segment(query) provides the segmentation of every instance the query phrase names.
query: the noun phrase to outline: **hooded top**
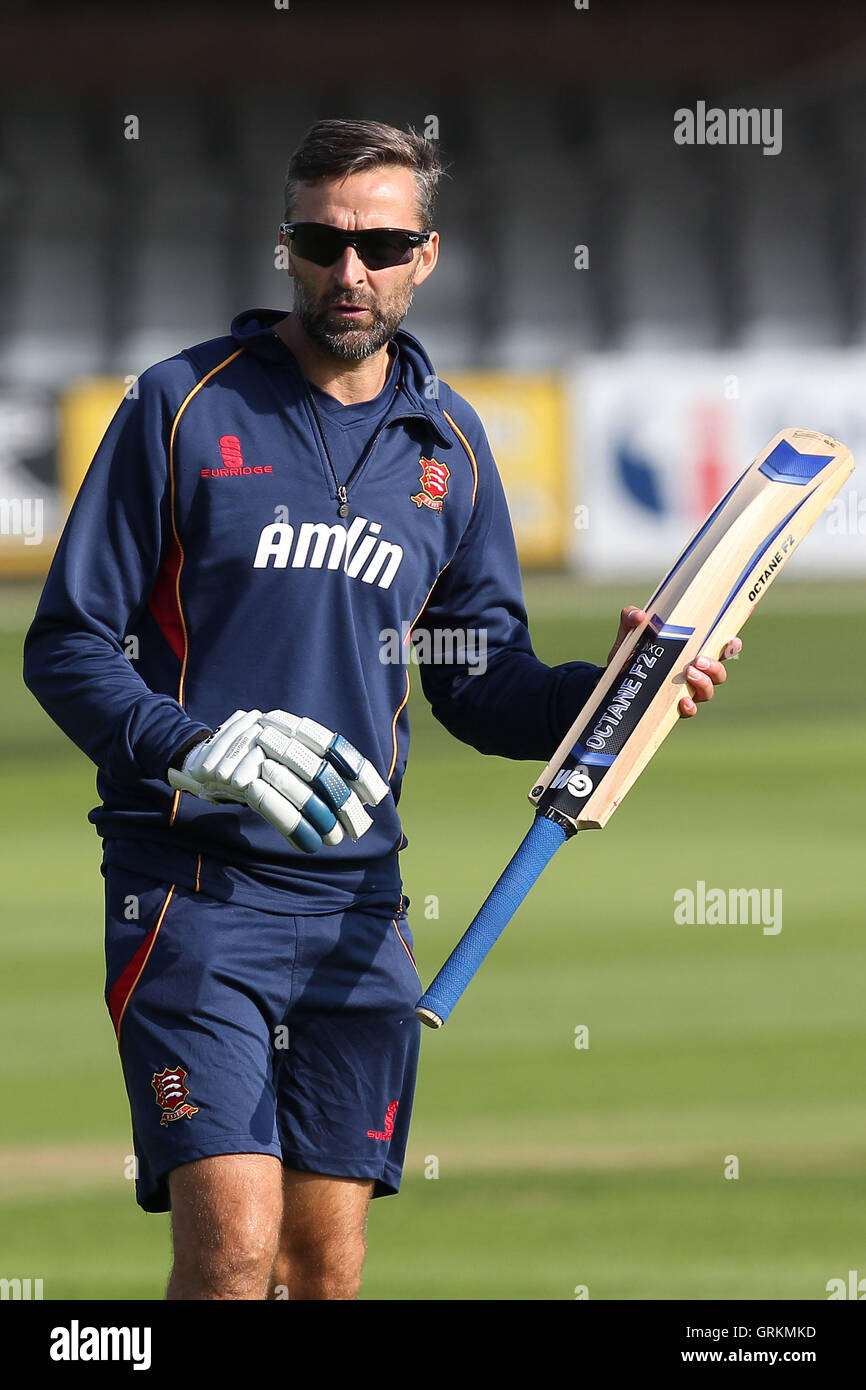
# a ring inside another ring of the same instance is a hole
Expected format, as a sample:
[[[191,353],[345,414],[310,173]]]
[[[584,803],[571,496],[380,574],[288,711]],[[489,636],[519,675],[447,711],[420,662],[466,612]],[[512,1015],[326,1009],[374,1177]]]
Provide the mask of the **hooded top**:
[[[409,746],[408,700],[410,632],[421,642],[421,682],[435,715],[451,733],[484,753],[544,762],[558,745],[598,677],[599,667],[576,662],[549,669],[532,652],[512,531],[500,480],[480,420],[469,404],[440,380],[419,341],[402,330],[391,340],[392,366],[382,395],[365,409],[345,406],[315,401],[292,353],[273,330],[283,310],[249,310],[233,320],[231,334],[189,348],[143,372],[111,422],[72,507],[25,644],[24,680],[51,717],[96,764],[100,805],[89,814],[104,842],[105,860],[239,902],[300,913],[337,911],[352,905],[393,916],[403,906],[397,852],[405,844],[397,809]],[[303,714],[346,736],[389,780],[393,795],[372,810],[374,825],[363,837],[304,856],[252,809],[238,804],[214,805],[170,788],[168,763],[193,735],[218,725],[238,708]]]

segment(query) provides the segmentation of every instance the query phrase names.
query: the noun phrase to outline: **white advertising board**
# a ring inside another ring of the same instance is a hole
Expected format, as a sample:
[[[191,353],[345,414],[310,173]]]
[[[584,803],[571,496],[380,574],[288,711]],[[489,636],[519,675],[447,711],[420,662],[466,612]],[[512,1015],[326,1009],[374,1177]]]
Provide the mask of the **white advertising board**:
[[[866,572],[866,353],[838,351],[811,356],[770,354],[610,355],[576,363],[572,377],[572,562],[586,578],[612,580],[631,576],[656,578],[664,572],[695,528],[751,460],[780,428],[798,426],[833,435],[849,446],[859,468],[790,564],[789,573],[801,577],[852,576]]]

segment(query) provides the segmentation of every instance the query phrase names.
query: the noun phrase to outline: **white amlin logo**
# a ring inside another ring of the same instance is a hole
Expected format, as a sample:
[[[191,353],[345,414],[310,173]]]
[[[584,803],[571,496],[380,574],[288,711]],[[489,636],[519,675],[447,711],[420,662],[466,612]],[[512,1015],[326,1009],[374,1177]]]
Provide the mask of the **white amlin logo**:
[[[148,1370],[151,1365],[152,1328],[148,1327],[129,1327],[81,1326],[76,1318],[67,1326],[55,1326],[51,1332],[50,1359],[57,1361],[121,1361],[132,1362],[134,1371]]]
[[[403,547],[378,538],[382,525],[357,516],[348,528],[337,524],[329,527],[324,523],[302,523],[295,534],[295,527],[283,522],[270,524],[261,531],[253,566],[266,569],[272,561],[274,568],[286,568],[291,563],[292,568],[341,569],[351,578],[360,578],[362,582],[389,589],[403,559]]]

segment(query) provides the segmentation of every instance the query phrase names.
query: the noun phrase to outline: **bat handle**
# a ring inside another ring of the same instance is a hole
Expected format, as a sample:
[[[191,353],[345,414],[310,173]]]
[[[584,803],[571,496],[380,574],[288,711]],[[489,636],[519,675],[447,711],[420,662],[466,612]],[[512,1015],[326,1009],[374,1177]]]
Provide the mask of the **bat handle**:
[[[497,940],[554,854],[569,836],[563,826],[539,814],[472,922],[415,1008],[416,1016],[429,1027],[438,1028],[442,1026]]]

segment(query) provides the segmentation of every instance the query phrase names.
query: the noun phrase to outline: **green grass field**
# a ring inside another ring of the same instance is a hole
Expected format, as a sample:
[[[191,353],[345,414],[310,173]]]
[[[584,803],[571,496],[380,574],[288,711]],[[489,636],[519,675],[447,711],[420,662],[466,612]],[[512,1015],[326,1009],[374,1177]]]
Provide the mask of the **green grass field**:
[[[866,610],[864,589],[783,582],[744,631],[745,649],[713,706],[675,732],[603,834],[585,834],[556,858],[443,1032],[425,1035],[413,1134],[402,1195],[373,1204],[364,1298],[572,1300],[582,1284],[592,1299],[823,1299],[827,1279],[866,1269],[866,1155],[863,876],[866,654],[857,634]],[[2,940],[0,1030],[0,1277],[43,1277],[46,1299],[161,1298],[168,1264],[168,1218],[140,1213],[124,1168],[130,1147],[128,1115],[110,1023],[103,1002],[100,845],[85,816],[94,799],[93,770],[50,723],[20,683],[20,648],[36,591],[0,590]],[[413,752],[401,811],[410,843],[402,863],[422,977],[433,975],[529,824],[527,794],[536,766],[479,757],[436,725],[415,688]],[[550,663],[574,657],[604,660],[619,607],[638,586],[589,594],[568,581],[536,579],[527,587],[536,651]],[[774,936],[757,925],[676,925],[672,894],[700,880],[709,886],[783,889],[783,928]],[[575,1048],[575,1028],[589,1028],[589,1048]],[[728,1155],[739,1159],[739,1178],[724,1178]],[[424,916],[430,898],[438,899],[438,917]]]

